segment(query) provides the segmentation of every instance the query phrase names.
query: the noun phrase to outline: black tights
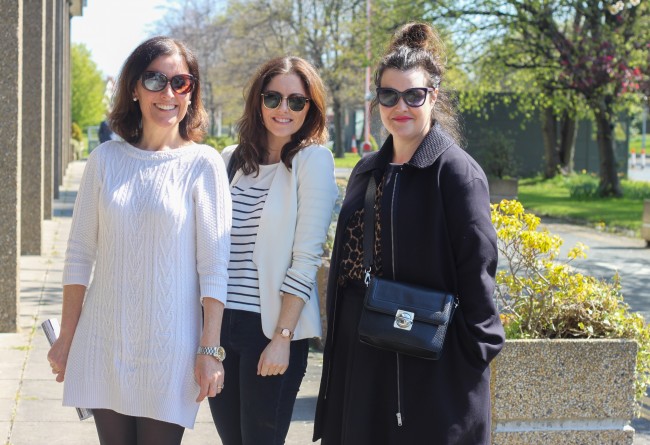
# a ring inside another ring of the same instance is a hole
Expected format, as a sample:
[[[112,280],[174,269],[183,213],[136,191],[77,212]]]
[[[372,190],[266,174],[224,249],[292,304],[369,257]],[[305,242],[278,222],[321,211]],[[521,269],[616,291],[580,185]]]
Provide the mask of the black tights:
[[[144,417],[137,417],[120,414],[112,410],[104,409],[93,409],[96,427],[101,445],[180,445],[185,428],[179,425]]]

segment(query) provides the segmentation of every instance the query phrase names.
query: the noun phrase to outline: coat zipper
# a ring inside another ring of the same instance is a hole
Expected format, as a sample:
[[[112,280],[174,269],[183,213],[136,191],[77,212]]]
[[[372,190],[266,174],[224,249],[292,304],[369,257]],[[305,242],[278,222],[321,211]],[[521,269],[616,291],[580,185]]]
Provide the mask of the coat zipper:
[[[400,168],[396,173],[394,179],[395,183],[393,189],[391,199],[391,247],[393,278],[396,279],[396,272],[395,257],[394,252],[395,252],[394,221],[394,208],[396,193],[398,185],[398,180],[399,174],[402,170],[401,166]]]
[[[400,365],[399,354],[400,353],[396,352],[397,375],[397,411],[396,415],[397,419],[397,425],[401,427],[402,425],[401,405],[400,376]]]
[[[394,181],[394,185],[391,198],[391,207],[390,211],[391,219],[391,252],[392,260],[393,278],[396,279],[395,250],[395,244],[394,229],[395,225],[394,220],[394,210],[396,193],[398,185],[398,181],[399,173],[403,170],[401,166],[395,174]],[[397,413],[396,411],[397,424],[400,428],[403,424],[402,420],[401,405],[400,364],[399,353],[396,351],[396,369],[397,391]]]

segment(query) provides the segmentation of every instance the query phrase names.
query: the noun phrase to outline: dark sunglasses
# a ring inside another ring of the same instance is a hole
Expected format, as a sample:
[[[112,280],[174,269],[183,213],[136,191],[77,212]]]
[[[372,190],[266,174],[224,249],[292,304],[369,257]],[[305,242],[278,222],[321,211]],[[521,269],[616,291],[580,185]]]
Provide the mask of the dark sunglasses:
[[[159,92],[166,88],[167,84],[169,83],[173,91],[178,94],[186,94],[192,91],[196,82],[195,77],[189,74],[179,74],[174,76],[169,79],[164,73],[149,71],[147,71],[142,74],[141,79],[142,84],[145,89],[152,92]]]
[[[409,107],[419,107],[423,105],[427,97],[427,93],[434,90],[434,88],[411,88],[401,92],[391,88],[380,88],[382,87],[376,89],[377,98],[379,103],[383,106],[388,107],[392,107],[396,105],[401,97]]]
[[[281,104],[283,99],[286,99],[287,103],[289,109],[295,112],[299,112],[304,109],[309,99],[301,95],[293,94],[287,97],[283,97],[280,93],[276,92],[268,92],[266,93],[262,93],[263,99],[263,104],[265,108],[270,109],[274,109],[278,108]]]

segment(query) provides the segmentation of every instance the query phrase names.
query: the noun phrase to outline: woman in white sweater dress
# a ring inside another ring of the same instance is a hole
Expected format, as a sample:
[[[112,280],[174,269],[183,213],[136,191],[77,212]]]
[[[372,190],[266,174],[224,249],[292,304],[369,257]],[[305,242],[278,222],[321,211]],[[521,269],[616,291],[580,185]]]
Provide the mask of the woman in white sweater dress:
[[[89,157],[76,200],[63,273],[63,310],[60,336],[47,355],[58,382],[65,380],[63,404],[93,409],[100,444],[180,444],[185,427],[192,429],[201,399],[220,394],[224,379],[220,338],[221,319],[226,301],[231,221],[231,201],[223,160],[213,148],[195,143],[204,136],[206,114],[201,101],[198,66],[195,56],[179,41],[157,36],[142,43],[126,60],[121,73],[110,118],[111,128],[125,140],[102,143]]]

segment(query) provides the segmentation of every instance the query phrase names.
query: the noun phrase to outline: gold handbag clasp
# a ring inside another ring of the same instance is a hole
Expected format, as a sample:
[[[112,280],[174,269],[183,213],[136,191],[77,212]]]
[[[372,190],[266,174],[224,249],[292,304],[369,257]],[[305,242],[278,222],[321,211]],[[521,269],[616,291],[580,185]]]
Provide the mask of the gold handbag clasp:
[[[407,311],[398,309],[395,316],[394,327],[400,329],[410,331],[412,327],[414,319],[414,313]]]

